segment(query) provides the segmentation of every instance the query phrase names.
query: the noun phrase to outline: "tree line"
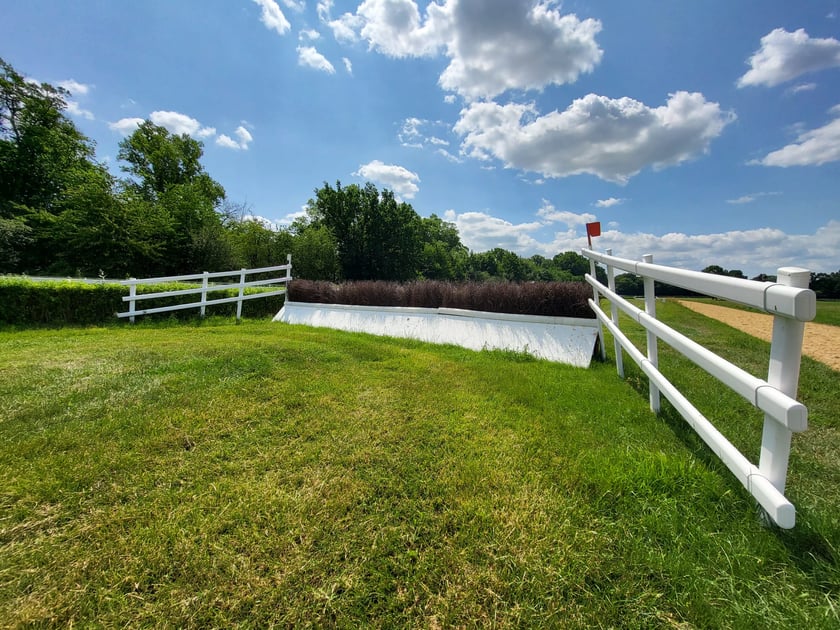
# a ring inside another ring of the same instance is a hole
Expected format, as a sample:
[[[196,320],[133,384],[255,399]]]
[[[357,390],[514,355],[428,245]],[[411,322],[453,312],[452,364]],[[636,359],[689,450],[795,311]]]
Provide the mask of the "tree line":
[[[177,135],[147,120],[119,143],[118,160],[123,177],[117,177],[96,160],[94,143],[79,131],[66,114],[68,92],[60,87],[28,80],[0,57],[0,272],[67,276],[146,277],[283,264],[288,253],[293,255],[294,276],[315,280],[376,279],[401,281],[418,279],[457,280],[560,281],[581,279],[589,270],[589,262],[576,252],[564,252],[550,258],[538,255],[526,258],[501,248],[472,253],[462,243],[456,226],[435,215],[421,217],[410,204],[398,200],[391,190],[379,190],[372,184],[343,186],[324,182],[307,204],[305,215],[279,230],[248,217],[247,208],[228,199],[224,187],[207,173],[202,164],[203,144],[185,134]],[[829,297],[840,297],[838,274],[816,274],[815,281]],[[616,277],[620,293],[639,293],[641,281],[628,274]]]

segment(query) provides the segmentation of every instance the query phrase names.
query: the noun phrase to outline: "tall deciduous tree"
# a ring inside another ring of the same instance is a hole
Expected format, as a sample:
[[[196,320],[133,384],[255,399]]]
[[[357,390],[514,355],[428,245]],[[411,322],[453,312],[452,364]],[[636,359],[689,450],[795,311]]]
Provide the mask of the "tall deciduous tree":
[[[146,120],[129,136],[120,142],[118,157],[126,163],[120,167],[131,176],[124,184],[125,189],[147,202],[155,205],[171,218],[173,233],[168,245],[168,258],[178,264],[171,269],[175,272],[196,271],[229,267],[235,263],[234,249],[224,228],[219,210],[225,197],[224,188],[206,173],[200,161],[203,154],[203,145],[186,134],[177,135]]]
[[[329,229],[335,239],[337,256],[343,277],[347,279],[365,279],[408,280],[416,277],[422,247],[420,218],[409,204],[397,201],[393,193],[384,189],[381,194],[373,184],[369,183],[362,188],[354,184],[344,188],[337,181],[335,189],[325,182],[323,187],[315,191],[316,195],[309,205],[309,212],[314,226],[323,225]]]

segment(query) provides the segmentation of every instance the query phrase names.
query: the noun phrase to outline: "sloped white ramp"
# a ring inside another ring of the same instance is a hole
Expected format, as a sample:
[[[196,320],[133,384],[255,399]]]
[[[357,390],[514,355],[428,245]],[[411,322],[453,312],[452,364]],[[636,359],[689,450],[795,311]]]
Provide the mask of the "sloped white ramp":
[[[415,339],[432,343],[456,345],[473,350],[500,349],[527,353],[535,357],[580,367],[588,367],[592,358],[598,331],[597,319],[572,318],[506,314],[444,308],[372,307],[309,303],[287,301],[273,321],[322,327],[387,336]]]

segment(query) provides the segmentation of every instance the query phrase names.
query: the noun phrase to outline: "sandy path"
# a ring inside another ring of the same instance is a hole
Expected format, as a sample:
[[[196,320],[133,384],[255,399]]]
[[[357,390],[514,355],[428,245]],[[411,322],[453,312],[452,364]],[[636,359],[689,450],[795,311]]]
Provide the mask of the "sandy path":
[[[747,333],[770,342],[772,334],[772,315],[754,313],[727,307],[697,302],[678,300],[681,305],[704,315],[711,317]],[[805,327],[805,332],[803,346],[803,354],[826,364],[836,370],[840,370],[840,327],[808,322]]]

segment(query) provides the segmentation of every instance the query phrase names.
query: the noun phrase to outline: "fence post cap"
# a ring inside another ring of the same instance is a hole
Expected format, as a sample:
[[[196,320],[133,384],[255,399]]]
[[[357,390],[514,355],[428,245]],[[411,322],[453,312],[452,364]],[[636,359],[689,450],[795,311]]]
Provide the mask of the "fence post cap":
[[[811,276],[811,271],[807,269],[799,267],[782,267],[777,270],[777,281],[782,284],[800,288],[808,288]]]

